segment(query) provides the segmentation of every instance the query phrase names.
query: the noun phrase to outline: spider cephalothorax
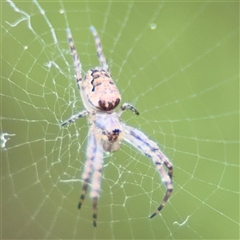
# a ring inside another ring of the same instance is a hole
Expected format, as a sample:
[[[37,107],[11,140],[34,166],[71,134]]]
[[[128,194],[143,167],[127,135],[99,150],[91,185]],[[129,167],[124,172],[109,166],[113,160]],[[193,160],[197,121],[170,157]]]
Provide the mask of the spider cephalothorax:
[[[86,99],[92,107],[102,111],[107,111],[105,112],[111,111],[117,107],[121,100],[121,97],[119,92],[109,73],[103,69],[99,68],[93,68],[95,69],[90,69],[87,73],[82,82],[82,86],[81,87],[84,92]]]
[[[150,217],[154,217],[164,206],[171,194],[173,189],[172,182],[172,174],[173,170],[172,165],[168,158],[163,154],[155,142],[151,140],[143,133],[137,129],[124,124],[120,119],[121,115],[127,108],[137,115],[140,114],[133,105],[124,102],[118,111],[114,111],[121,101],[121,96],[111,76],[108,65],[104,56],[100,42],[100,39],[94,27],[90,27],[95,40],[97,52],[101,67],[90,69],[82,80],[81,67],[81,63],[73,42],[70,30],[67,30],[68,39],[74,62],[76,79],[83,103],[86,109],[73,115],[66,121],[62,123],[62,127],[82,117],[87,117],[90,125],[89,129],[87,150],[86,157],[86,161],[82,177],[83,179],[83,184],[78,207],[80,209],[85,197],[90,181],[92,182],[90,195],[93,200],[93,223],[96,227],[97,215],[97,210],[103,162],[103,156],[104,152],[112,152],[119,149],[123,140],[127,142],[133,146],[146,156],[152,159],[167,189],[164,198],[154,213]],[[166,173],[165,167],[168,171]]]

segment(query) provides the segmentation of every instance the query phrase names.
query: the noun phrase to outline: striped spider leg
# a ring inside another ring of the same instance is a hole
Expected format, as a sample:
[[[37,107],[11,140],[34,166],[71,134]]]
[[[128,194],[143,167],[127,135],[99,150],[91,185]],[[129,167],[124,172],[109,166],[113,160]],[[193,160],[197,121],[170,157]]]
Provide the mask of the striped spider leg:
[[[126,109],[131,110],[134,114],[139,115],[139,113],[135,107],[128,103],[122,104],[118,111],[114,111],[121,101],[121,96],[110,74],[109,67],[103,53],[99,37],[95,29],[92,25],[90,29],[93,35],[95,42],[97,55],[100,63],[100,67],[96,67],[88,70],[84,78],[82,78],[80,59],[75,48],[70,30],[67,28],[67,35],[72,56],[74,61],[75,77],[85,109],[76,114],[72,115],[69,119],[63,122],[61,126],[67,125],[83,117],[87,117],[89,124],[88,141],[87,145],[86,160],[82,176],[83,184],[78,207],[80,209],[85,198],[89,185],[91,185],[90,195],[92,199],[93,211],[93,225],[97,227],[98,202],[100,191],[104,153],[116,151],[120,148],[122,141],[125,141],[133,146],[147,157],[151,158],[157,169],[161,178],[167,189],[164,197],[157,209],[150,217],[151,218],[160,212],[169,198],[173,190],[172,181],[173,168],[171,163],[167,157],[161,152],[156,143],[151,140],[143,133],[137,129],[126,125],[122,122],[120,118],[122,114]]]

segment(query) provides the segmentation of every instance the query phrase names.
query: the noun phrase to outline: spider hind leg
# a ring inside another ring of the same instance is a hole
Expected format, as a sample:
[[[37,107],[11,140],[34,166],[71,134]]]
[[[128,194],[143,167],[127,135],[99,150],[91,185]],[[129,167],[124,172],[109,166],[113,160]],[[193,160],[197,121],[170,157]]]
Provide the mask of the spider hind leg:
[[[162,209],[165,205],[169,198],[173,190],[172,179],[173,169],[172,164],[169,160],[161,151],[158,147],[156,143],[151,140],[143,133],[137,129],[134,128],[129,126],[125,125],[124,130],[125,128],[125,140],[136,148],[142,153],[151,159],[155,165],[158,171],[163,183],[165,184],[166,188],[166,192],[160,204],[156,210],[153,214],[151,214],[149,218],[152,218],[158,214]]]
[[[93,226],[96,227],[97,227],[97,217],[98,207],[97,209],[98,203],[98,199],[99,198],[95,197],[93,199]]]
[[[78,205],[78,209],[81,209],[81,207],[85,198],[87,192],[88,186],[88,182],[84,182],[82,189],[82,194],[81,192],[80,199]]]
[[[167,189],[167,191],[163,200],[155,212],[148,217],[151,218],[152,218],[158,214],[162,209],[165,205],[171,194],[173,190],[174,189]]]
[[[168,170],[168,172],[167,174],[162,165],[163,164],[159,164],[155,163],[156,164],[162,179],[162,180],[166,186],[167,189],[164,197],[162,201],[154,213],[149,216],[149,218],[152,218],[158,214],[162,209],[165,205],[169,198],[173,190],[172,181],[172,176],[173,168],[169,161],[167,160],[166,162],[166,159],[163,163]],[[158,153],[160,159],[164,158],[163,157],[163,155]],[[159,165],[161,166],[158,166]]]

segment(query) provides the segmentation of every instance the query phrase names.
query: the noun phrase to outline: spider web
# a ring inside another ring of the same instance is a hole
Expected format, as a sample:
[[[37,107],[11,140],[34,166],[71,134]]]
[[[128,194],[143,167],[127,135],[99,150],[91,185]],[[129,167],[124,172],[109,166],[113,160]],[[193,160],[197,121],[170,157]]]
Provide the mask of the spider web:
[[[1,239],[194,239],[239,239],[239,92],[239,60],[239,2],[121,2],[73,2],[57,1],[53,2],[37,1],[20,2],[8,0],[2,3],[2,10],[1,119],[1,218]],[[74,71],[66,36],[66,28],[70,28],[85,72],[90,68],[98,65],[93,38],[89,29],[91,25],[95,26],[101,38],[104,52],[108,60],[112,74],[122,95],[123,100],[133,103],[140,112],[139,118],[130,112],[123,113],[123,121],[141,130],[157,143],[172,162],[174,167],[174,192],[162,212],[152,220],[147,217],[155,210],[165,193],[165,189],[151,160],[142,155],[127,144],[123,144],[119,151],[105,157],[99,209],[98,227],[93,229],[91,200],[87,198],[81,210],[76,209],[81,187],[81,174],[85,159],[86,139],[88,128],[86,119],[79,120],[67,127],[61,128],[60,123],[83,108],[73,75]]]

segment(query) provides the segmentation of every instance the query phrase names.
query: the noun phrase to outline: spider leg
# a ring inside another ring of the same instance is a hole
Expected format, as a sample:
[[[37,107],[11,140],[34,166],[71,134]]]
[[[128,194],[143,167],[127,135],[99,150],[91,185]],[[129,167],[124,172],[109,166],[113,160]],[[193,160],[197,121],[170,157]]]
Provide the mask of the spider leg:
[[[103,164],[103,150],[100,142],[97,142],[96,144],[96,148],[94,154],[93,169],[92,182],[92,186],[90,195],[93,200],[93,224],[96,228],[97,224],[98,206],[98,202],[100,189],[100,185],[101,181]]]
[[[100,39],[96,30],[92,25],[90,28],[90,29],[94,37],[96,47],[97,55],[99,59],[101,66],[101,68],[108,72],[109,73],[110,73],[108,64],[107,63],[106,59],[103,53]]]
[[[137,115],[139,115],[139,113],[137,109],[132,105],[129,103],[124,103],[120,108],[118,112],[118,115],[121,116],[123,112],[127,109],[131,110],[131,111]]]
[[[70,29],[67,29],[67,36],[69,43],[70,48],[74,63],[75,72],[75,76],[77,83],[79,89],[81,89],[81,83],[82,79],[81,68],[82,67],[81,64],[80,59],[75,48],[75,47],[72,36]]]
[[[64,126],[75,121],[80,118],[87,116],[89,113],[87,110],[84,110],[80,112],[71,116],[71,117],[62,123],[61,126]]]
[[[80,199],[78,205],[78,209],[80,209],[82,205],[86,195],[90,181],[92,177],[91,191],[90,195],[93,201],[93,224],[96,228],[97,224],[98,202],[99,194],[100,190],[101,174],[103,163],[103,151],[99,141],[98,143],[97,133],[97,129],[96,129],[92,126],[89,131],[88,143],[87,152],[87,158],[82,177],[83,181],[82,191],[80,197]]]
[[[93,163],[94,159],[94,155],[96,147],[96,139],[93,132],[90,130],[93,128],[90,128],[89,131],[88,139],[87,150],[86,156],[87,156],[86,162],[84,168],[83,175],[82,173],[83,184],[79,202],[78,205],[78,209],[80,209],[82,205],[86,195],[91,176],[92,176]]]
[[[136,148],[142,153],[148,157],[152,159],[167,189],[165,195],[163,199],[154,213],[148,217],[152,218],[159,213],[164,206],[168,200],[173,190],[172,182],[173,168],[171,163],[167,157],[163,154],[157,145],[144,134],[140,131],[132,127],[128,126],[124,126],[125,135],[125,139],[124,140],[126,141]],[[164,166],[167,168],[168,172],[165,171]]]

